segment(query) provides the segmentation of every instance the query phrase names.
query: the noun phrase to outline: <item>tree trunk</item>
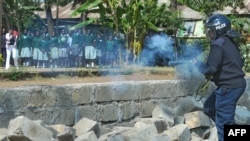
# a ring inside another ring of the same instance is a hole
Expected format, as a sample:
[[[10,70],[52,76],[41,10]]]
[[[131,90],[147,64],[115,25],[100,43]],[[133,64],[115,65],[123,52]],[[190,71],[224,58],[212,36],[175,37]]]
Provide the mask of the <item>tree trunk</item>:
[[[17,19],[20,19],[20,14],[19,10],[20,12],[17,0],[15,2],[15,6],[14,4],[15,8],[15,17],[17,17]],[[20,34],[21,27],[20,22],[21,21],[17,20],[16,25],[15,25],[17,29],[17,30]]]
[[[2,27],[3,27],[2,24],[3,8],[3,0],[0,0],[0,34],[1,32],[0,37],[0,45],[2,45]],[[2,46],[0,48],[0,53],[2,53]]]
[[[58,29],[58,25],[59,13],[59,0],[57,0],[56,3],[56,30],[55,28],[57,34],[58,33],[59,33]]]
[[[4,9],[2,9],[3,11],[2,10],[4,17],[4,21],[6,26],[4,27],[8,30],[10,27],[10,23],[7,12],[7,9],[4,8],[4,4],[2,8]]]
[[[178,29],[174,29],[173,33],[174,37],[173,36],[174,40],[174,44],[175,42],[174,46],[175,54],[175,59],[178,60],[178,53],[179,55],[178,50],[178,42],[177,35],[176,34]],[[171,6],[169,6],[173,9],[177,10],[177,9],[178,4],[177,1],[171,1]]]
[[[119,30],[119,26],[118,19],[117,11],[115,8],[114,13],[114,18],[115,22],[114,20],[115,24],[115,29],[116,35],[120,34]],[[118,50],[119,65],[121,65],[119,66],[123,65],[124,59],[123,61],[122,53],[123,55],[122,51],[121,46]]]
[[[125,36],[125,54],[126,58],[125,63],[128,64],[129,63],[129,59],[128,61],[129,57],[128,51],[129,49],[129,42],[128,37],[129,35],[126,31]]]
[[[81,22],[84,22],[87,18],[87,12],[83,12],[81,15]],[[82,29],[82,32],[85,33],[86,33],[85,25]]]
[[[48,31],[51,36],[53,31],[54,30],[53,25],[53,19],[51,10],[51,6],[48,5],[45,12],[46,12],[46,15],[48,27]]]

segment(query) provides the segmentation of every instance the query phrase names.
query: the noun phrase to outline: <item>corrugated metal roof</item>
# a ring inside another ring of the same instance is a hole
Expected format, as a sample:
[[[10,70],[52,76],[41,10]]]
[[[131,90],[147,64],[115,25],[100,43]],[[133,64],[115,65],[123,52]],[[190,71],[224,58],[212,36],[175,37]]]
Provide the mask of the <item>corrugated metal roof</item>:
[[[74,10],[72,10],[72,4],[74,3],[71,3],[67,5],[62,7],[60,5],[59,8],[58,18],[61,19],[76,18],[80,18],[80,15],[76,16],[77,17],[72,17],[71,14]],[[44,11],[35,11],[34,13],[38,15],[43,19],[47,18],[46,17],[46,12]],[[56,18],[56,11],[57,7],[55,5],[51,7],[52,17],[55,18]]]

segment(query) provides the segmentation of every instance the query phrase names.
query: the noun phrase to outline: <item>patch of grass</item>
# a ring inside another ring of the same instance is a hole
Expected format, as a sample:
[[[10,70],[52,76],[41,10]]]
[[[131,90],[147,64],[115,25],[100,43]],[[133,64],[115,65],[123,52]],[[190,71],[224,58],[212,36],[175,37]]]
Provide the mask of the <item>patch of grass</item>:
[[[126,69],[122,71],[122,75],[132,75],[134,71],[131,69]]]
[[[34,78],[33,76],[34,79],[39,81],[40,79],[41,81],[42,77],[39,73],[35,73]]]
[[[83,70],[79,70],[81,71],[78,71],[78,75],[79,77],[83,77],[88,75],[88,72]]]
[[[9,71],[11,72],[7,72],[6,75],[7,78],[12,81],[17,81],[25,78],[25,72],[24,71],[20,69],[21,70],[13,69],[11,70]]]

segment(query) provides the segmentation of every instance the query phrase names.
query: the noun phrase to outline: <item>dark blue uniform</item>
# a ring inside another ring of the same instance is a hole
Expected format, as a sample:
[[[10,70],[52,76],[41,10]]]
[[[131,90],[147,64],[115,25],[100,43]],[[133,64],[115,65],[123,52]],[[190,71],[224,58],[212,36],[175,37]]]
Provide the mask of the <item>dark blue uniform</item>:
[[[219,141],[224,141],[224,125],[232,125],[236,123],[234,119],[236,107],[237,102],[244,92],[246,85],[246,81],[244,77],[246,75],[242,69],[243,63],[238,46],[227,36],[222,36],[212,42],[210,46],[210,52],[206,63],[199,67],[201,72],[207,76],[212,74],[212,80],[217,87],[213,92],[207,99],[204,104],[204,113],[208,115],[216,124],[217,129],[218,133]]]

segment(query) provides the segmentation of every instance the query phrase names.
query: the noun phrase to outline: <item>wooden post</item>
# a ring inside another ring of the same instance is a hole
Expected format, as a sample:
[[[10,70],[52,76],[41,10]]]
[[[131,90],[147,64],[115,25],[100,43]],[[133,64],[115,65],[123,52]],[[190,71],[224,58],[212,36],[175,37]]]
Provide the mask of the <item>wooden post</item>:
[[[1,44],[0,51],[0,55],[2,52],[2,23],[3,9],[3,0],[0,0],[0,34],[1,32],[0,37],[0,46]]]

